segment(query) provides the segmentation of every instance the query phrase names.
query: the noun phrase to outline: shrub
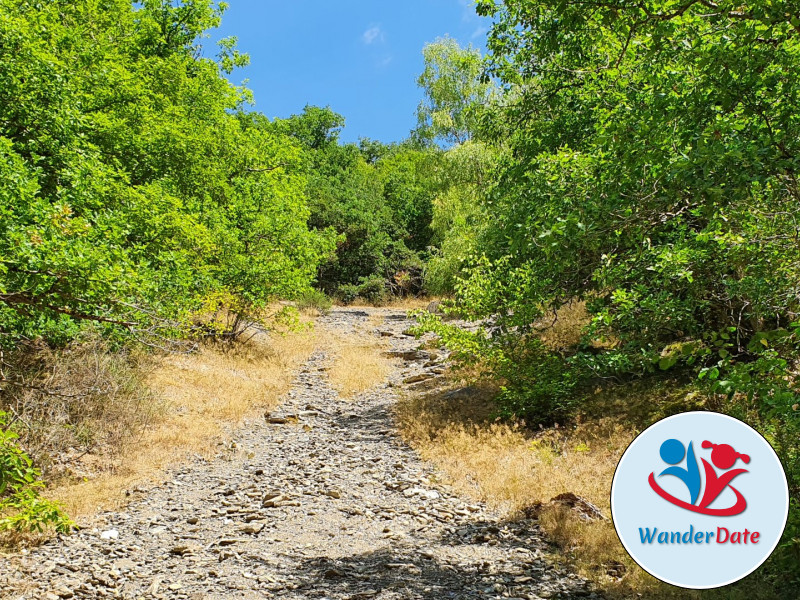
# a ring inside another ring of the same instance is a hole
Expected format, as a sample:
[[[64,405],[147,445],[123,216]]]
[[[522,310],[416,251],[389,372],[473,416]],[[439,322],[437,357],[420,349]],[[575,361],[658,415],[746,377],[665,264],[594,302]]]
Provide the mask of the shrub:
[[[14,364],[14,370],[6,373],[8,381],[0,390],[0,410],[10,410],[27,426],[19,431],[21,443],[49,481],[59,477],[58,466],[71,449],[87,451],[101,449],[104,456],[112,459],[148,425],[161,406],[153,393],[144,385],[143,374],[150,365],[147,356],[128,349],[115,348],[95,333],[88,333],[62,350],[52,350],[44,345],[32,344],[21,346],[5,358]]]
[[[360,299],[372,304],[379,305],[385,303],[388,298],[387,282],[381,277],[375,276],[376,277],[364,278],[357,284],[346,284],[339,286],[337,296],[341,302],[348,304]]]
[[[361,281],[358,287],[358,297],[362,298],[367,301],[374,304],[383,304],[387,299],[387,294],[386,281],[381,277],[371,277]]]
[[[310,289],[298,297],[296,301],[297,308],[301,310],[312,309],[322,312],[329,311],[332,305],[331,299],[323,292],[315,289]]]
[[[57,504],[41,497],[39,491],[45,487],[40,478],[40,471],[34,467],[31,459],[17,444],[18,435],[10,429],[11,425],[7,413],[0,411],[0,531],[11,530],[33,532],[42,532],[45,528],[52,527],[61,532],[69,531],[72,523]]]

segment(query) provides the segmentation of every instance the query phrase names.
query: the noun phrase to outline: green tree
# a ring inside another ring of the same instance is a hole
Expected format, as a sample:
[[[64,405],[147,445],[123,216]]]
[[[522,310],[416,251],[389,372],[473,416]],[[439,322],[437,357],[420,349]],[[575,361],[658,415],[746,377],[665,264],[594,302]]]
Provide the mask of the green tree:
[[[424,97],[417,110],[418,121],[417,136],[427,140],[440,139],[449,144],[460,144],[470,139],[475,131],[481,109],[491,98],[493,87],[484,77],[480,51],[471,47],[463,48],[452,38],[445,37],[425,46],[423,52],[425,67],[418,79],[418,85],[423,89]]]
[[[493,183],[493,174],[502,151],[497,147],[478,141],[469,141],[445,151],[437,160],[437,173],[439,180],[437,194],[433,202],[431,226],[433,252],[425,267],[425,287],[434,294],[449,295],[454,292],[458,278],[464,275],[463,268],[478,249],[478,241],[490,222],[485,203],[485,189]]]
[[[274,130],[288,134],[302,143],[308,177],[307,193],[311,210],[309,225],[319,232],[335,232],[338,238],[336,254],[318,268],[318,285],[326,292],[347,300],[363,295],[378,302],[391,293],[414,293],[421,289],[422,255],[427,249],[431,239],[430,225],[434,188],[437,184],[434,169],[436,151],[408,143],[388,144],[362,139],[359,145],[338,143],[338,135],[345,119],[328,108],[308,107],[302,113],[267,125]]]
[[[433,199],[439,185],[437,169],[441,159],[441,153],[435,149],[415,148],[407,144],[396,146],[382,156],[376,163],[376,170],[383,186],[383,196],[401,233],[403,241],[408,248],[415,252],[424,253],[432,243],[432,235],[431,222],[433,214]]]
[[[224,73],[248,60],[236,51],[232,40],[224,40],[218,61],[198,57],[203,31],[218,24],[225,5],[203,0],[181,2],[147,1],[137,8],[121,0],[99,6],[91,1],[43,3],[0,1],[0,287],[0,334],[4,347],[13,346],[18,339],[42,336],[56,344],[70,339],[85,320],[114,325],[143,334],[168,322],[177,324],[183,315],[201,305],[205,296],[222,292],[233,295],[242,308],[261,306],[271,298],[295,294],[311,285],[316,265],[328,252],[333,241],[308,231],[304,170],[297,144],[280,132],[259,131],[235,116],[250,93],[227,82]]]
[[[189,333],[196,310],[223,303],[238,314],[237,323],[250,320],[272,299],[297,297],[310,289],[320,263],[327,259],[336,245],[332,234],[310,230],[305,154],[300,140],[287,133],[258,126],[265,119],[241,114],[251,93],[228,82],[225,75],[248,62],[231,39],[222,40],[216,60],[201,57],[200,41],[208,28],[217,26],[225,6],[208,0],[146,0],[138,5],[127,0],[54,2],[0,0],[0,407],[8,390],[27,385],[25,375],[9,356],[21,357],[25,342],[38,340],[57,348],[77,337],[86,323],[122,344],[133,336],[151,344]],[[6,427],[0,411],[0,528],[38,529],[48,524],[64,529],[70,526],[58,507],[38,497],[38,473]]]
[[[324,108],[307,105],[301,115],[294,115],[287,119],[276,120],[272,127],[297,139],[301,146],[310,150],[321,150],[337,144],[339,135],[345,123],[344,117],[336,113],[329,107]]]

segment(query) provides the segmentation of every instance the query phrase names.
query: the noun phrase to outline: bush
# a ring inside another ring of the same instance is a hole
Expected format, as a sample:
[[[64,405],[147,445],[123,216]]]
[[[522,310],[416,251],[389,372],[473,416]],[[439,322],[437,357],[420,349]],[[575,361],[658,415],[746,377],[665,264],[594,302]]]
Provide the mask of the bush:
[[[375,305],[379,305],[385,303],[388,298],[387,282],[381,277],[372,277],[370,278],[364,278],[357,284],[347,284],[339,286],[337,295],[341,302],[348,304],[360,299]]]
[[[358,287],[358,297],[362,298],[367,301],[374,304],[383,304],[387,299],[386,281],[380,277],[372,277],[362,281]]]
[[[329,311],[332,305],[331,299],[323,292],[315,289],[310,289],[298,297],[296,301],[297,308],[301,310],[313,309],[323,313]]]
[[[279,297],[290,297],[309,286],[320,264],[334,251],[335,238],[327,232],[310,232],[304,161],[295,140],[262,126],[265,116],[240,114],[249,92],[227,82],[226,73],[247,61],[228,41],[222,41],[218,60],[200,57],[199,44],[206,30],[218,26],[225,4],[209,0],[98,3],[80,0],[72,2],[0,2],[0,277],[0,349],[9,350],[18,342],[40,338],[53,347],[66,345],[88,321],[155,339],[179,334],[186,315],[198,309],[206,295],[226,291],[252,312],[263,308]],[[164,28],[174,32],[162,40],[151,37]],[[53,87],[54,80],[70,83]]]
[[[67,532],[73,524],[62,511],[59,505],[40,497],[39,492],[45,487],[40,478],[40,471],[32,466],[32,460],[16,443],[18,435],[10,429],[11,425],[7,413],[0,411],[0,531],[41,532],[50,526],[61,532]]]
[[[156,397],[144,384],[143,374],[150,364],[146,355],[114,347],[95,333],[86,334],[62,350],[54,350],[39,344],[23,345],[5,357],[15,368],[5,374],[9,381],[0,388],[0,410],[12,410],[26,426],[20,430],[21,442],[36,464],[40,466],[48,481],[59,477],[63,457],[73,451],[101,450],[102,456],[112,459],[150,423],[154,415],[161,407]]]

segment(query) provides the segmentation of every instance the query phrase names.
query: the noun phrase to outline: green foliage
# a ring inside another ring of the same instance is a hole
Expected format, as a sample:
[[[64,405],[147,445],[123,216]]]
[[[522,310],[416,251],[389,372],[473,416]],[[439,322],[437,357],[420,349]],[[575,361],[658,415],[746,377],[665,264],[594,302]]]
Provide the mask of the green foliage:
[[[333,249],[332,237],[308,231],[303,157],[297,142],[283,133],[265,130],[236,115],[250,93],[227,82],[223,74],[247,62],[229,39],[222,42],[218,61],[199,57],[199,39],[219,22],[223,7],[208,0],[148,0],[139,7],[117,0],[99,6],[92,1],[35,3],[0,1],[0,345],[13,345],[17,339],[41,337],[60,345],[75,335],[84,321],[95,321],[143,335],[178,332],[186,314],[201,306],[206,295],[224,291],[236,297],[242,310],[253,311],[277,296],[292,296],[309,287],[319,264]]]
[[[375,170],[383,188],[383,196],[401,235],[405,246],[414,252],[424,253],[432,243],[433,196],[440,185],[437,172],[441,158],[440,154],[434,150],[419,149],[408,146],[401,146],[387,149],[375,163]]]
[[[739,416],[770,437],[784,461],[793,497],[800,495],[798,361],[797,317],[799,313],[800,251],[797,244],[800,189],[797,185],[800,127],[795,111],[800,99],[800,30],[787,2],[679,2],[664,0],[612,5],[601,1],[479,1],[478,12],[496,19],[489,40],[489,72],[503,84],[503,96],[482,112],[476,136],[503,156],[498,170],[477,197],[492,226],[479,228],[471,252],[455,279],[456,309],[474,318],[489,320],[476,351],[495,374],[509,382],[501,399],[503,411],[525,416],[560,418],[583,392],[600,381],[630,379],[663,372],[689,380],[706,393],[708,407]],[[568,351],[548,349],[541,342],[548,318],[572,299],[585,300],[591,317],[580,344]],[[797,562],[792,569],[771,571],[777,580],[797,579]],[[786,539],[798,537],[790,525]],[[785,553],[774,559],[789,565]]]
[[[482,108],[492,95],[492,85],[483,76],[483,69],[480,51],[471,47],[464,49],[452,38],[446,37],[426,45],[423,51],[425,67],[418,79],[418,85],[424,90],[425,98],[417,108],[418,124],[416,133],[420,138],[428,140],[440,139],[449,144],[461,144],[472,138]]]
[[[11,530],[29,532],[41,532],[49,526],[62,533],[68,532],[73,524],[64,514],[58,505],[40,496],[40,491],[44,486],[40,479],[40,472],[32,466],[32,461],[15,443],[18,437],[10,428],[7,413],[0,411],[0,531]]]
[[[302,143],[308,175],[307,192],[311,211],[309,223],[316,231],[335,234],[337,242],[336,253],[319,267],[317,275],[318,286],[327,293],[348,301],[357,296],[383,299],[383,291],[379,293],[377,281],[381,280],[381,288],[388,288],[397,293],[415,293],[420,291],[421,258],[431,242],[432,199],[437,181],[435,175],[436,151],[403,144],[390,146],[363,139],[359,146],[338,144],[338,132],[345,120],[328,108],[306,107],[303,113],[266,125],[269,129],[286,133]],[[395,283],[406,275],[413,284],[403,285]]]
[[[498,98],[497,90],[485,77],[480,52],[470,47],[462,48],[451,38],[443,38],[424,48],[425,68],[417,82],[426,97],[417,109],[418,125],[415,136],[428,142],[439,140],[450,146],[437,155],[433,171],[435,175],[434,197],[430,222],[430,256],[425,268],[424,278],[427,291],[440,295],[451,295],[464,266],[475,250],[479,235],[489,221],[482,199],[503,152],[501,148],[479,141],[489,114],[490,102]]]
[[[418,334],[433,332],[438,335],[443,344],[454,351],[453,357],[461,364],[480,368],[483,372],[504,383],[496,399],[498,417],[521,417],[531,424],[551,423],[570,417],[572,409],[582,400],[576,388],[580,379],[579,371],[583,365],[565,363],[561,357],[550,352],[538,339],[522,345],[512,332],[504,332],[496,328],[481,328],[476,331],[468,331],[459,325],[444,322],[440,316],[423,311],[415,314],[418,322],[413,331]],[[444,306],[445,314],[453,309]]]
[[[198,326],[193,314],[208,307],[232,315],[224,334],[235,339],[271,300],[309,293],[319,265],[335,250],[335,235],[307,227],[311,215],[306,196],[305,138],[264,126],[264,117],[243,114],[251,93],[228,82],[225,75],[249,60],[236,50],[233,37],[221,41],[217,59],[202,58],[201,38],[218,25],[225,5],[211,0],[180,0],[39,2],[0,0],[0,353],[37,338],[52,347],[65,346],[91,323],[118,343],[135,337],[157,346]],[[58,508],[38,496],[39,476],[27,456],[13,444],[14,434],[5,430],[0,439],[0,527],[38,530],[49,524],[64,530],[69,524]],[[2,360],[0,378],[25,386],[24,375]]]
[[[302,147],[312,150],[324,149],[336,144],[340,133],[345,123],[344,117],[336,113],[328,107],[323,108],[307,105],[301,115],[294,115],[287,119],[275,121],[272,126],[273,129],[289,135],[296,139]]]
[[[433,232],[432,241],[435,249],[425,267],[425,286],[432,294],[449,295],[454,292],[457,279],[464,274],[463,269],[469,259],[476,251],[479,237],[489,223],[488,212],[483,203],[485,188],[492,180],[492,174],[499,161],[503,151],[478,141],[469,141],[451,148],[442,154],[438,164],[439,192],[434,200],[431,227]]]
[[[360,299],[376,305],[383,304],[388,298],[389,294],[387,288],[387,283],[385,279],[381,277],[369,277],[367,278],[362,278],[358,284],[344,284],[339,287],[339,297],[341,301],[347,304]]]
[[[381,182],[375,175],[373,167],[367,164],[357,147],[336,145],[316,155],[315,167],[309,182],[309,194],[312,210],[311,225],[321,230],[331,228],[341,237],[335,259],[320,267],[318,281],[323,290],[333,294],[341,284],[357,284],[360,279],[374,275],[389,277],[392,269],[398,267],[406,250],[400,239],[402,235],[394,220],[391,210],[384,200]]]

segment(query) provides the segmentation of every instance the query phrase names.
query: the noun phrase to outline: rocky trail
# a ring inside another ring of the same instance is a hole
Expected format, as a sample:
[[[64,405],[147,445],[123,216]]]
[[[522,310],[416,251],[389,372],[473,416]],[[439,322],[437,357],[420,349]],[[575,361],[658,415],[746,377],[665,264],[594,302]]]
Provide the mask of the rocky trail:
[[[325,599],[597,598],[584,581],[545,558],[548,548],[533,520],[506,522],[485,507],[455,496],[394,432],[391,410],[404,381],[431,371],[424,354],[414,352],[420,342],[401,333],[411,324],[402,311],[389,309],[335,309],[319,319],[318,326],[343,335],[382,316],[384,322],[368,331],[389,341],[394,351],[409,360],[398,362],[388,381],[349,401],[342,400],[328,384],[325,372],[330,357],[317,350],[298,375],[293,389],[269,416],[230,433],[232,444],[208,461],[199,457],[167,474],[161,484],[134,490],[126,509],[98,514],[89,526],[19,556],[0,557],[0,597],[19,599],[99,598],[196,599],[316,598]]]

